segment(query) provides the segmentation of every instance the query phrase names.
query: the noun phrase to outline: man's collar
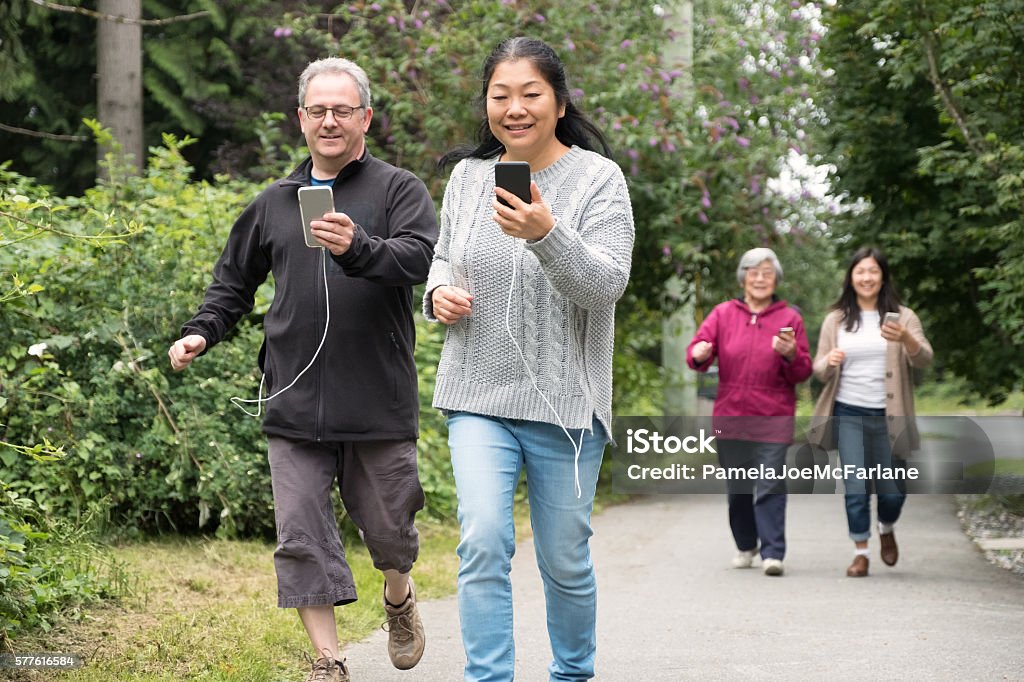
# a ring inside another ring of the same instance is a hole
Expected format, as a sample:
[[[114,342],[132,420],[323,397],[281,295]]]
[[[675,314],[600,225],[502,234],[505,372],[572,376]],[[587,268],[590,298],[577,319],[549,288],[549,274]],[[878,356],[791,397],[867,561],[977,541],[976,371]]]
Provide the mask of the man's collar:
[[[346,164],[333,179],[335,182],[346,179],[359,171],[370,157],[367,145],[364,143],[362,152],[360,156]],[[318,178],[318,180],[325,181],[329,181],[333,178]],[[310,170],[310,175],[312,178],[313,169],[311,165]]]

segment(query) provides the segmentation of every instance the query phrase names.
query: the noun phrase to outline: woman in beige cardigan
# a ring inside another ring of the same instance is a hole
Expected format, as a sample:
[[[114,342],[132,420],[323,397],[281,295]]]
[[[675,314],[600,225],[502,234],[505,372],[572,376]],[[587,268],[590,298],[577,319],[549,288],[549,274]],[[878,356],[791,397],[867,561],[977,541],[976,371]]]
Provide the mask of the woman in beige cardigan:
[[[877,497],[877,512],[882,561],[892,567],[899,558],[893,527],[899,517],[906,495],[903,481],[885,477],[893,468],[893,458],[902,459],[919,446],[919,437],[914,418],[912,368],[928,366],[934,353],[914,312],[900,303],[883,253],[867,246],[854,253],[845,276],[842,293],[823,323],[813,367],[815,376],[825,385],[814,412],[809,440],[828,449],[838,447],[845,473],[845,501],[850,538],[855,542],[854,560],[846,572],[851,578],[868,576],[870,525],[870,495],[867,481],[873,481]]]

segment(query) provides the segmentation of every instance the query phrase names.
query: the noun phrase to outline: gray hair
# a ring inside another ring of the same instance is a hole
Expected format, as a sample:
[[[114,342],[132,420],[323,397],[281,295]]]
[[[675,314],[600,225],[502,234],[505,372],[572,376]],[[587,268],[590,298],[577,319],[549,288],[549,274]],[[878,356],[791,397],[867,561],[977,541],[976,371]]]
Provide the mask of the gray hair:
[[[309,82],[318,75],[344,73],[353,78],[357,87],[361,107],[370,108],[372,104],[369,80],[365,71],[352,61],[338,57],[331,57],[317,60],[310,63],[299,77],[298,86],[298,99],[299,107],[305,107],[305,97]]]
[[[774,251],[769,248],[762,247],[749,250],[742,255],[736,273],[738,283],[743,286],[745,282],[746,273],[750,268],[755,267],[766,260],[769,261],[774,269],[776,277],[776,283],[781,283],[783,276],[783,269]]]

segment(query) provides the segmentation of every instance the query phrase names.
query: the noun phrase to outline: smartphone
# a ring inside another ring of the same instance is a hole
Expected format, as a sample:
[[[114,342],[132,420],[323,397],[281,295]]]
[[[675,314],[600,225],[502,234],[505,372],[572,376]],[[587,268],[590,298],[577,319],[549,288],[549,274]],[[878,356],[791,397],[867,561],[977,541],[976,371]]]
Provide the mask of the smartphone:
[[[899,312],[887,312],[884,317],[883,324],[890,322],[894,323],[898,323],[899,319]]]
[[[793,327],[786,326],[788,327],[781,327],[778,332],[780,336],[781,335],[791,333],[795,332]]]
[[[326,185],[299,187],[298,195],[304,239],[307,246],[314,248],[322,248],[321,244],[316,240],[311,231],[310,222],[314,220],[320,220],[326,213],[335,212],[332,188]]]
[[[530,188],[531,180],[529,163],[525,162],[497,162],[495,166],[495,185],[513,193],[525,203],[532,203]],[[509,203],[499,197],[497,201],[506,206],[511,207]]]

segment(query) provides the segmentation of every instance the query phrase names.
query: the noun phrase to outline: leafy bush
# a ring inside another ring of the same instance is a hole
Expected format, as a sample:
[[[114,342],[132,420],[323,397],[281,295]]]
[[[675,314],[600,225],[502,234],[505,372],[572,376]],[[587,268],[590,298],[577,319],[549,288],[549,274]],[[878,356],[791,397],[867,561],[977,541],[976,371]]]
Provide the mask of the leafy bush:
[[[33,628],[49,629],[57,612],[67,613],[70,608],[114,596],[124,596],[125,582],[121,568],[105,560],[101,551],[92,541],[88,532],[65,521],[48,516],[37,504],[0,482],[0,647],[23,631]]]

